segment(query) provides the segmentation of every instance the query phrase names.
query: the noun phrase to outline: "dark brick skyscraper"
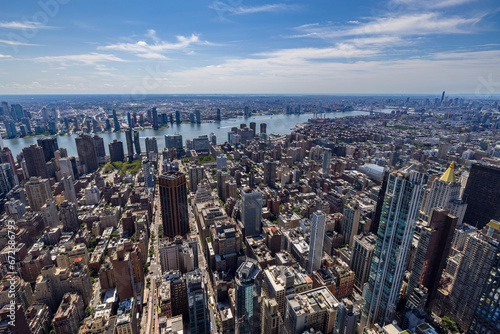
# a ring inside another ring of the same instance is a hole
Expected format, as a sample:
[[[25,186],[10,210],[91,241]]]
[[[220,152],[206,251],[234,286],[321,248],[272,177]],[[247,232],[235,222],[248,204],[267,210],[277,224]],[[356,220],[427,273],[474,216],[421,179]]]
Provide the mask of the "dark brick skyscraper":
[[[28,171],[29,177],[39,176],[45,179],[49,178],[45,160],[44,152],[42,148],[34,144],[33,144],[28,147],[23,148],[23,155],[26,163],[26,167]]]
[[[500,220],[500,168],[491,166],[486,166],[478,164],[474,164],[471,169],[467,183],[463,195],[463,199],[468,205],[465,213],[464,222],[481,229],[493,219]]]
[[[183,236],[189,232],[189,220],[187,202],[187,192],[186,177],[184,173],[174,171],[170,171],[159,176],[159,187],[162,216],[163,230],[165,237],[173,238],[178,235]]]
[[[54,152],[59,149],[57,141],[57,138],[41,138],[43,139],[38,139],[37,142],[40,147],[42,147],[45,159],[46,162],[51,161],[50,160],[55,157]]]
[[[81,134],[79,137],[75,138],[76,145],[79,159],[80,163],[85,165],[87,168],[87,172],[92,172],[97,170],[98,168],[97,154],[96,151],[93,137],[89,135],[85,134]]]

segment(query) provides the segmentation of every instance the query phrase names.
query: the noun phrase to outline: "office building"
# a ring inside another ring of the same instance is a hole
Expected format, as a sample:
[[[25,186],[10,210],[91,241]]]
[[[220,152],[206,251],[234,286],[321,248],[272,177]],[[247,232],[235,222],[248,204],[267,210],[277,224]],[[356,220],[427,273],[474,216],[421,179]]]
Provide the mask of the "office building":
[[[196,152],[197,153],[201,155],[208,155],[210,150],[210,143],[208,137],[209,136],[203,135],[193,139],[193,148]]]
[[[153,126],[153,130],[158,130],[159,127],[158,116],[157,108],[155,107],[153,107],[152,110]]]
[[[429,293],[428,304],[431,304],[438,287],[442,272],[446,265],[446,260],[450,252],[453,237],[458,218],[449,214],[449,210],[440,208],[436,208],[431,211],[430,218],[428,225],[420,230],[420,236],[407,289],[407,297],[413,292],[413,290],[421,286],[425,287]]]
[[[217,166],[217,170],[221,170],[222,168],[227,167],[227,159],[225,155],[223,154],[221,154],[217,156],[216,160]]]
[[[267,159],[264,163],[264,184],[273,188],[274,188],[276,179],[276,166],[277,166],[276,162],[272,161],[267,161]]]
[[[313,213],[311,228],[311,233],[309,247],[309,252],[307,266],[307,271],[310,273],[320,268],[322,255],[323,255],[323,245],[325,230],[325,225],[326,217],[324,213],[320,211]]]
[[[116,139],[112,142],[108,144],[110,155],[110,161],[112,162],[123,161],[125,157],[124,158],[124,153],[123,142],[121,141],[117,141]]]
[[[462,199],[467,203],[467,208],[465,213],[464,222],[477,228],[482,229],[492,219],[500,220],[500,186],[500,167],[489,166],[485,165],[476,164],[472,165]]]
[[[483,290],[478,304],[475,311],[469,328],[467,333],[472,334],[495,333],[500,333],[500,301],[498,296],[500,295],[500,249],[497,245],[495,255],[492,265],[488,273],[488,277]]]
[[[116,132],[120,131],[120,124],[118,120],[117,114],[115,110],[113,110],[113,117],[114,127],[114,131]]]
[[[26,163],[26,168],[28,173],[27,177],[34,177],[38,176],[44,178],[49,178],[49,176],[45,160],[44,152],[42,147],[33,144],[28,147],[23,148],[23,153],[24,159]]]
[[[354,236],[353,240],[353,244],[351,261],[350,268],[354,271],[355,275],[355,280],[354,285],[358,292],[362,292],[364,284],[368,281],[368,276],[370,271],[370,267],[375,246],[376,238],[375,234],[369,233],[366,234],[361,234]]]
[[[4,119],[4,124],[6,129],[7,137],[8,138],[13,138],[17,136],[17,130],[14,122],[10,120],[6,119]]]
[[[55,228],[56,227],[60,225],[60,223],[57,206],[54,200],[48,200],[41,208],[41,212],[44,222],[46,226]]]
[[[142,151],[141,149],[140,142],[140,134],[138,130],[134,130],[133,132],[134,140],[134,146],[136,153],[136,154],[140,155]]]
[[[47,200],[53,198],[49,180],[35,177],[31,177],[25,185],[26,197],[30,206],[31,210],[35,211],[39,211],[41,207],[45,204]]]
[[[15,181],[16,176],[14,176],[13,172],[9,163],[1,163],[0,166],[0,194],[6,195],[16,184]]]
[[[201,124],[201,114],[200,110],[195,110],[195,116],[196,122],[197,124]]]
[[[106,161],[106,155],[105,150],[104,139],[101,137],[97,135],[95,135],[93,136],[94,142],[97,158],[99,163],[105,163]]]
[[[111,259],[115,280],[116,287],[118,291],[119,300],[122,301],[126,299],[134,297],[135,285],[132,267],[131,257],[131,253],[125,250],[123,245],[120,245],[116,251],[112,254]]]
[[[492,265],[498,250],[498,241],[491,238],[479,231],[468,235],[464,250],[460,255],[460,261],[452,288],[443,306],[443,314],[445,314],[462,328],[468,328],[471,322],[483,292],[486,283],[490,276]]]
[[[187,273],[186,276],[188,295],[189,311],[189,319],[191,330],[191,334],[209,334],[210,332],[209,320],[210,316],[209,315],[206,286],[200,269]]]
[[[97,155],[96,151],[93,137],[87,134],[81,134],[80,136],[75,138],[77,150],[79,161],[81,165],[85,165],[87,174],[93,172],[97,170],[99,166],[98,165]]]
[[[77,205],[66,200],[60,205],[59,212],[60,210],[61,219],[63,226],[63,230],[66,232],[77,232],[80,227],[78,222]]]
[[[176,124],[181,124],[181,117],[180,112],[178,109],[175,113],[175,120]]]
[[[75,204],[77,204],[76,192],[74,186],[73,182],[73,178],[70,176],[66,176],[62,178],[62,182],[64,191],[64,195],[66,200]]]
[[[170,171],[159,176],[159,186],[161,210],[162,214],[163,231],[163,235],[167,237],[172,238],[179,235],[184,237],[189,231],[189,220],[187,202],[187,197],[186,176],[182,172]]]
[[[344,205],[343,212],[343,216],[341,228],[341,233],[344,237],[344,243],[349,245],[349,247],[353,247],[353,240],[354,236],[358,234],[359,225],[361,216],[361,210],[358,203],[354,200],[348,202]]]
[[[168,149],[173,148],[177,149],[181,149],[183,148],[182,135],[178,134],[173,134],[175,135],[165,135],[165,147]]]
[[[317,331],[324,333],[332,333],[335,328],[335,323],[339,306],[339,302],[326,287],[322,287],[297,294],[293,294],[286,297],[286,314],[284,324],[285,333],[292,334],[302,334],[307,331],[314,330],[312,333],[317,333]]]
[[[360,310],[353,302],[346,298],[345,298],[340,301],[336,320],[336,334],[353,334],[357,332],[357,327],[360,316]]]
[[[38,146],[40,146],[43,150],[45,161],[46,162],[50,161],[54,156],[55,151],[59,149],[57,141],[57,137],[53,137],[55,138],[45,138],[37,139]]]
[[[235,275],[236,295],[236,319],[238,331],[240,333],[251,331],[254,322],[261,321],[254,316],[254,293],[257,289],[256,284],[258,284],[257,280],[260,280],[261,271],[256,261],[247,258],[247,261],[243,262],[237,270]]]
[[[134,153],[133,141],[132,134],[132,130],[130,129],[126,129],[128,130],[125,130],[126,143],[127,147],[127,154],[129,161],[131,161],[133,157]]]
[[[243,223],[244,229],[244,233],[245,237],[261,234],[262,207],[263,197],[263,193],[259,190],[253,190],[249,188],[241,190],[241,219]]]
[[[168,272],[174,270],[184,273],[194,270],[198,268],[198,243],[195,241],[187,241],[178,236],[172,241],[167,238],[160,239],[158,248],[159,260],[162,272]]]
[[[216,115],[216,121],[220,122],[221,120],[221,112],[219,108],[217,108]]]
[[[158,153],[158,148],[157,141],[155,137],[147,137],[145,140],[146,152],[148,155],[148,157],[150,152],[157,153]]]
[[[456,180],[454,169],[454,163],[452,162],[444,174],[438,179],[436,178],[432,183],[425,206],[423,204],[423,211],[426,217],[430,217],[431,209],[441,207],[449,209],[450,213],[451,214],[458,217],[458,225],[462,224],[467,205],[459,199],[461,187],[461,183]]]
[[[200,166],[195,165],[191,165],[189,168],[189,186],[190,192],[196,192],[198,185],[203,179],[204,172],[204,168]]]
[[[384,324],[392,321],[399,296],[405,270],[408,259],[415,224],[420,207],[423,194],[423,187],[426,181],[426,176],[414,171],[403,170],[389,174],[386,192],[377,235],[377,239],[371,265],[368,283],[366,291],[361,324],[365,327],[371,328],[375,322]]]
[[[269,299],[265,297],[262,303],[261,320],[261,334],[281,334],[283,330],[282,325],[283,327],[283,322],[281,314],[279,312],[278,304],[274,298]]]
[[[330,173],[330,169],[331,163],[332,152],[330,148],[325,148],[324,152],[323,153],[323,163],[322,161],[323,174],[327,175]]]

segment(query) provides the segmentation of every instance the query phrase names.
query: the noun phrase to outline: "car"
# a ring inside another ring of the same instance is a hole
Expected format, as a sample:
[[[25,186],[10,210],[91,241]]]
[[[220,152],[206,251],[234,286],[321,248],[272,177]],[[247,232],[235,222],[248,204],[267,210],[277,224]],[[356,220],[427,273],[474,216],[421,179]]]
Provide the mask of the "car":
[[[150,275],[154,273],[152,272],[151,270],[149,273]]]

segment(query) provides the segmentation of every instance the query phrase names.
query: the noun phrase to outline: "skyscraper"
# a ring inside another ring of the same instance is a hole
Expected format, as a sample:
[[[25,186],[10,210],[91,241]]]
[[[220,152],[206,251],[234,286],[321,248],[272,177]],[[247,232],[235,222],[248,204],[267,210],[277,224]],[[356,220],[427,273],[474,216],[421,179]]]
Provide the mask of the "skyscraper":
[[[153,107],[152,110],[153,127],[153,130],[158,130],[159,126],[158,125],[158,113],[156,107]]]
[[[132,119],[131,114],[129,111],[127,114],[127,119],[129,128],[132,129],[133,127]]]
[[[254,308],[254,291],[256,287],[256,280],[260,279],[261,271],[257,262],[251,259],[247,259],[247,261],[243,262],[237,270],[235,275],[236,295],[236,320],[239,333],[251,332],[254,321],[260,321],[260,319],[256,319],[253,312]]]
[[[76,146],[79,159],[80,163],[86,166],[87,173],[93,172],[98,169],[98,164],[96,151],[93,137],[87,134],[81,134],[80,136],[75,138]]]
[[[489,275],[481,295],[478,305],[476,309],[467,333],[472,334],[495,333],[500,333],[500,304],[498,296],[500,295],[500,249],[497,245],[496,252],[490,271],[489,269]]]
[[[11,165],[8,163],[1,163],[0,166],[0,194],[6,195],[16,184],[14,180],[14,176],[11,169]]]
[[[272,161],[267,161],[267,159],[264,163],[264,184],[265,184],[273,188],[274,188],[275,184],[276,176],[276,162]]]
[[[354,200],[348,202],[344,205],[343,212],[343,216],[341,228],[341,233],[344,237],[344,243],[349,245],[349,247],[353,247],[353,240],[354,236],[358,234],[358,231],[361,214],[361,210],[358,203]]]
[[[354,236],[353,240],[353,244],[351,261],[350,266],[355,273],[355,281],[354,286],[360,293],[363,289],[363,285],[368,281],[368,276],[370,271],[370,267],[376,240],[376,236],[371,233],[367,234],[361,234]]]
[[[463,199],[467,204],[467,208],[465,213],[464,222],[477,228],[482,229],[492,219],[500,220],[500,168],[498,167],[474,164],[471,169],[463,195]]]
[[[197,124],[201,124],[201,115],[200,110],[195,110],[195,116],[196,122]]]
[[[249,188],[241,190],[241,217],[243,224],[245,232],[245,237],[261,234],[262,207],[263,199],[263,193],[259,190],[253,190]]]
[[[120,131],[120,124],[118,120],[116,110],[113,110],[113,114],[114,130],[115,132]]]
[[[361,325],[370,327],[375,323],[386,323],[392,321],[400,291],[412,241],[415,223],[421,203],[426,176],[414,171],[402,170],[389,175],[380,221],[375,248],[372,260],[363,310]]]
[[[152,138],[147,137],[145,140],[146,152],[149,156],[149,152],[158,153],[158,148],[157,141],[155,137],[150,137]]]
[[[324,213],[320,211],[313,212],[311,227],[311,231],[309,247],[309,252],[307,266],[307,271],[310,273],[320,268],[321,260],[323,253],[323,242],[324,238],[326,217]]]
[[[66,200],[72,203],[76,204],[77,202],[76,196],[76,192],[74,187],[73,180],[72,176],[68,176],[63,177],[62,180],[64,191],[64,195]]]
[[[198,184],[202,181],[203,177],[204,171],[203,167],[194,165],[189,166],[189,188],[191,192],[196,192]]]
[[[127,129],[125,132],[126,139],[127,151],[128,159],[131,160],[132,160],[134,154],[133,141],[132,135],[132,131],[131,129]]]
[[[136,130],[135,129],[133,134],[134,136],[134,145],[136,153],[140,155],[141,153],[140,139],[139,135],[139,131]]]
[[[191,327],[191,334],[209,334],[210,332],[208,307],[206,286],[201,271],[197,269],[186,274],[186,278],[188,291],[189,315],[189,319]]]
[[[48,199],[52,199],[53,197],[49,181],[48,179],[43,179],[39,177],[31,177],[25,185],[26,197],[30,206],[33,211],[39,211],[41,207],[45,204]]]
[[[189,232],[189,220],[187,202],[186,177],[184,173],[174,171],[170,171],[159,176],[159,185],[162,219],[164,236],[171,238],[173,238],[178,235],[183,236]]]
[[[69,202],[66,199],[60,206],[59,211],[61,216],[61,220],[63,225],[63,230],[66,232],[77,232],[79,229],[78,219],[77,208],[76,204]]]
[[[332,152],[330,148],[325,148],[323,155],[323,161],[322,166],[323,170],[323,174],[328,175],[330,172],[330,168],[331,162]]]
[[[26,162],[26,166],[28,173],[28,177],[39,176],[43,178],[47,178],[49,177],[46,164],[45,159],[44,153],[42,148],[34,144],[33,144],[28,147],[23,148],[23,155]]]
[[[453,285],[444,306],[444,314],[454,321],[462,328],[468,328],[472,319],[486,283],[490,276],[490,269],[498,251],[498,241],[491,238],[479,231],[468,235],[464,250],[460,255],[461,259],[457,271]],[[494,304],[499,302],[496,298],[489,302]]]
[[[178,109],[175,113],[176,117],[176,124],[181,124],[181,119],[180,112]]]
[[[57,137],[53,137],[55,138],[45,138],[37,139],[38,146],[40,146],[43,150],[44,155],[45,159],[45,162],[47,162],[54,158],[54,153],[59,149],[57,141]]]
[[[112,141],[114,142],[108,144],[110,154],[110,158],[111,162],[123,161],[124,159],[124,155],[123,142],[121,141],[117,141],[116,139]]]
[[[426,203],[423,203],[423,212],[428,218],[433,208],[442,207],[449,209],[451,214],[458,217],[458,225],[462,224],[467,205],[459,199],[461,187],[461,183],[457,182],[454,171],[454,162],[452,162],[446,171],[439,179],[435,179],[432,183]]]
[[[97,157],[99,162],[105,163],[106,161],[106,156],[104,142],[103,138],[97,135],[95,135],[93,136],[95,148]]]
[[[219,121],[220,123],[221,119],[221,112],[219,108],[217,108],[216,117],[216,121]]]
[[[428,225],[421,230],[420,237],[415,256],[407,290],[407,297],[420,285],[426,287],[429,294],[428,305],[433,299],[438,287],[441,274],[446,264],[446,260],[449,254],[457,221],[457,217],[450,215],[447,209],[437,208],[432,210]],[[413,308],[409,304],[408,309]]]

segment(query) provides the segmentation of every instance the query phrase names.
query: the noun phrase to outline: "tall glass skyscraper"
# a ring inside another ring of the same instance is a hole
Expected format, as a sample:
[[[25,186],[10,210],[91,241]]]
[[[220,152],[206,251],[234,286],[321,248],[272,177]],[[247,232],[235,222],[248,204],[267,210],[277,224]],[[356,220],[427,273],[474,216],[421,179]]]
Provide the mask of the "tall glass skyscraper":
[[[409,169],[391,173],[388,179],[377,236],[376,243],[371,265],[362,316],[361,324],[370,328],[375,322],[384,324],[392,321],[400,291],[412,241],[416,219],[420,208],[426,176],[420,173],[407,170]]]
[[[325,230],[325,225],[326,217],[324,213],[319,210],[313,213],[311,231],[307,269],[308,272],[311,273],[316,270],[320,268],[321,259],[323,254],[323,242]]]

